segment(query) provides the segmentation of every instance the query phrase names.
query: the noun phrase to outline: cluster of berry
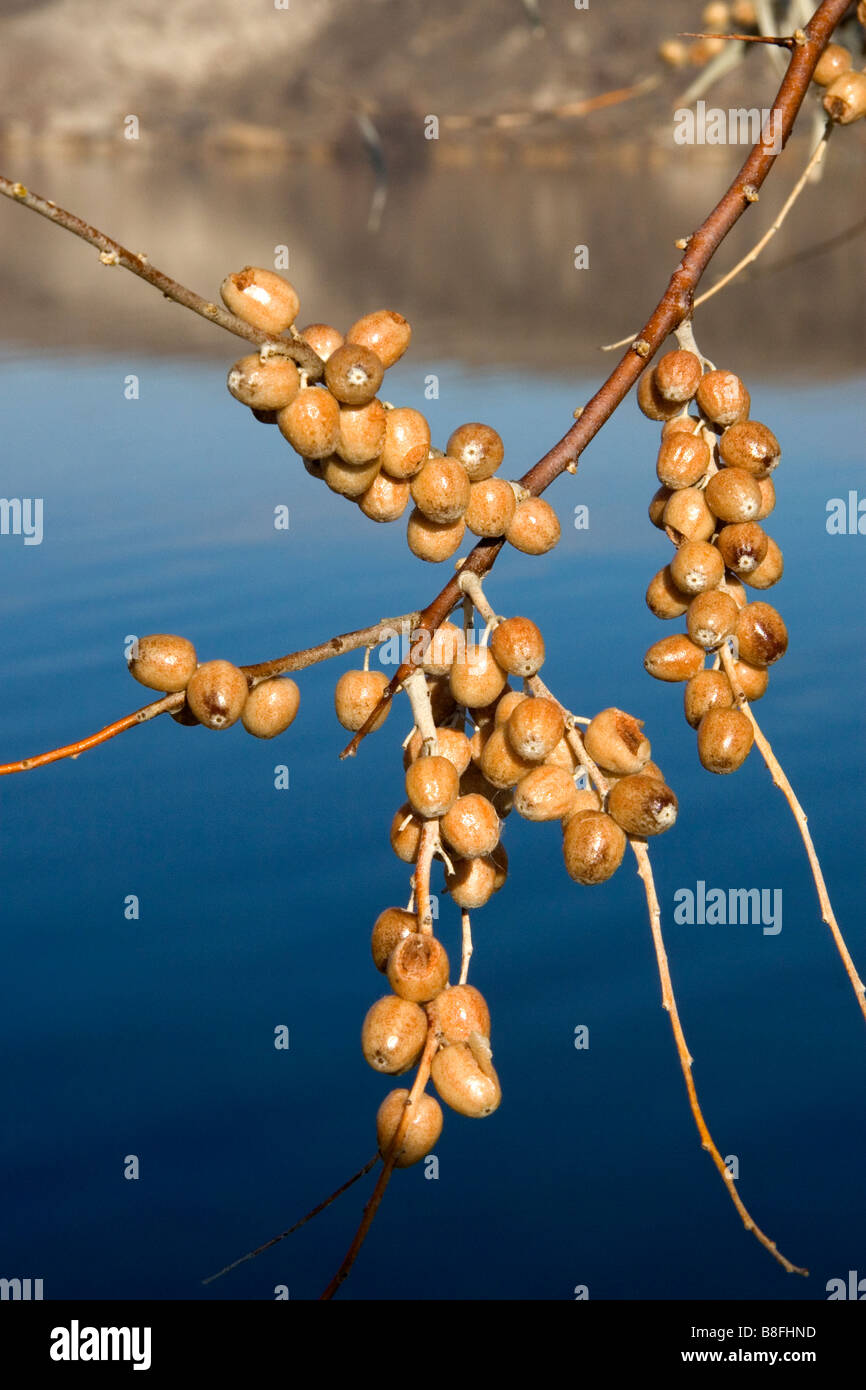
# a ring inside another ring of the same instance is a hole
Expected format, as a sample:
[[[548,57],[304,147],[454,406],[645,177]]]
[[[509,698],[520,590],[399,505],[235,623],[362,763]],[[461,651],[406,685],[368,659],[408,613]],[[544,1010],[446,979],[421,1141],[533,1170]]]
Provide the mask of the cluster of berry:
[[[749,602],[744,585],[764,591],[779,581],[783,571],[782,551],[760,524],[775,507],[775,490],[771,475],[780,459],[779,441],[768,427],[749,418],[750,396],[741,379],[729,370],[705,370],[700,356],[682,348],[666,354],[640,379],[638,405],[650,419],[664,422],[656,467],[661,485],[650,502],[649,517],[677,547],[674,558],[651,579],[646,596],[647,605],[657,618],[667,620],[686,615],[687,634],[662,638],[646,652],[645,667],[654,678],[685,682],[685,716],[697,733],[699,757],[704,767],[715,773],[732,773],[746,760],[754,739],[751,722],[736,705],[734,687],[720,664],[720,651],[727,643],[732,649],[737,683],[748,700],[760,699],[768,688],[768,667],[786,653],[788,634],[779,612],[767,602]],[[704,669],[707,653],[716,653],[714,669]],[[687,413],[693,400],[700,415]]]
[[[503,537],[523,553],[542,554],[554,547],[560,536],[559,521],[549,503],[529,495],[517,485],[494,476],[504,458],[503,441],[492,427],[474,421],[460,426],[451,434],[444,452],[432,446],[430,426],[424,415],[414,408],[393,406],[377,398],[386,370],[401,358],[411,339],[411,326],[400,314],[382,308],[359,319],[344,336],[328,324],[311,324],[297,334],[293,327],[300,303],[293,287],[273,271],[250,267],[227,277],[220,289],[225,304],[238,318],[275,337],[258,352],[241,358],[228,372],[228,390],[263,422],[274,424],[301,457],[308,472],[357,505],[370,520],[383,523],[399,520],[411,499],[414,507],[408,519],[407,540],[412,554],[432,563],[452,557],[468,530],[478,537]],[[291,355],[293,343],[281,337],[289,329],[322,363],[322,381],[311,384]]]
[[[866,72],[854,70],[852,55],[848,47],[831,42],[827,47],[818,62],[813,75],[813,82],[824,88],[823,105],[830,118],[838,124],[847,125],[866,115]],[[862,24],[866,25],[866,8],[861,4],[858,11]]]
[[[677,38],[670,38],[663,41],[658,50],[659,57],[670,66],[678,68],[688,65],[702,67],[726,49],[727,43],[721,35],[731,30],[732,26],[739,32],[754,33],[758,26],[757,13],[753,0],[733,0],[733,4],[721,0],[712,0],[704,8],[701,19],[702,27],[710,32],[688,44]]]
[[[146,688],[168,694],[185,692],[185,702],[180,710],[171,712],[174,720],[185,725],[201,725],[214,731],[229,728],[240,720],[248,733],[263,739],[270,739],[285,731],[294,721],[299,708],[300,694],[297,684],[288,677],[265,678],[252,686],[242,669],[225,660],[214,660],[199,664],[194,646],[188,639],[172,634],[152,634],[139,638],[128,662],[130,673]]]

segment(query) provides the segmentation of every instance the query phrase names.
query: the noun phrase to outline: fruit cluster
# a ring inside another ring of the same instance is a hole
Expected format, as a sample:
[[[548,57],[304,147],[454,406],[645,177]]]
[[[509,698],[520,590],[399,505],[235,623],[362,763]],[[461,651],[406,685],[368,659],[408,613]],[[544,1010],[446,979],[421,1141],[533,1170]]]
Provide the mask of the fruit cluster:
[[[754,33],[758,26],[756,9],[752,0],[733,0],[733,4],[722,0],[713,0],[702,9],[701,25],[707,33],[687,44],[679,38],[668,38],[660,44],[657,55],[670,66],[678,68],[688,65],[703,67],[727,48],[727,41],[720,36],[734,28],[739,33]]]
[[[817,64],[813,76],[813,81],[819,86],[824,88],[823,107],[832,121],[844,125],[850,124],[866,115],[866,72],[854,70],[852,55],[849,49],[843,45],[832,43],[827,46]]]
[[[485,905],[506,881],[509,861],[500,840],[503,822],[513,809],[526,820],[560,822],[565,866],[572,879],[588,886],[606,881],[619,868],[628,838],[654,836],[674,825],[678,801],[650,757],[651,749],[639,720],[616,708],[602,710],[579,735],[574,721],[552,696],[531,691],[546,654],[543,636],[531,619],[514,617],[488,624],[489,643],[446,621],[412,653],[422,675],[433,731],[426,739],[417,724],[403,745],[406,800],[392,819],[391,846],[401,862],[416,865],[431,848],[445,861],[445,890],[465,914]],[[410,908],[390,907],[380,914],[373,929],[371,948],[375,966],[387,976],[391,992],[371,1006],[362,1031],[363,1054],[370,1065],[384,1074],[398,1075],[417,1063],[435,1030],[431,1077],[440,1099],[460,1114],[477,1118],[493,1113],[502,1094],[492,1061],[489,1011],[480,993],[465,982],[465,968],[459,984],[449,987],[449,961],[414,890]],[[357,730],[374,711],[388,680],[383,673],[366,670],[343,673],[334,692],[337,717],[346,729]],[[405,1167],[429,1153],[441,1133],[442,1111],[434,1098],[425,1094],[415,1109],[397,1164]],[[388,1094],[378,1114],[379,1145],[383,1154],[392,1140],[409,1092],[401,1088]],[[509,677],[525,684],[522,690],[511,688]]]
[[[228,308],[247,323],[275,337],[259,351],[239,359],[227,374],[229,393],[252,410],[259,422],[274,424],[300,456],[308,472],[357,505],[367,518],[382,523],[399,520],[412,500],[406,537],[411,553],[428,562],[440,562],[455,554],[467,530],[479,537],[503,537],[526,554],[543,554],[558,543],[561,527],[550,504],[495,476],[504,458],[503,440],[492,427],[475,421],[461,425],[451,434],[444,451],[432,446],[430,426],[424,415],[414,408],[393,406],[377,397],[386,370],[400,359],[411,341],[411,326],[400,314],[384,308],[365,315],[344,334],[326,324],[311,324],[299,332],[293,328],[300,304],[294,288],[274,271],[249,266],[223,280],[221,295]],[[291,355],[295,340],[313,351],[322,366],[322,380],[311,383]],[[281,336],[290,329],[293,341]]]
[[[170,694],[185,692],[185,703],[172,716],[177,722],[187,725],[201,725],[214,731],[229,728],[240,720],[247,732],[262,739],[270,739],[284,732],[294,721],[299,708],[300,694],[297,684],[288,677],[266,678],[252,685],[247,676],[239,667],[225,660],[214,660],[199,664],[194,646],[187,638],[169,634],[153,634],[139,638],[128,662],[130,674],[148,689]]]
[[[749,418],[750,396],[741,379],[729,370],[704,370],[704,361],[694,352],[681,348],[665,354],[639,381],[638,403],[645,416],[664,423],[656,468],[660,486],[650,502],[649,518],[677,546],[673,559],[650,580],[645,601],[655,616],[666,621],[685,615],[687,632],[661,639],[648,649],[644,665],[658,680],[685,681],[685,717],[697,733],[699,758],[706,769],[715,773],[732,773],[746,760],[754,739],[751,721],[736,705],[735,691],[727,672],[720,668],[722,648],[731,648],[737,684],[749,701],[760,699],[768,687],[768,669],[787,650],[788,634],[779,612],[766,601],[749,601],[745,586],[764,592],[782,578],[783,552],[761,525],[776,505],[772,474],[782,453],[776,437],[766,425]],[[705,669],[707,654],[715,654],[713,669]],[[693,401],[699,414],[688,413]]]

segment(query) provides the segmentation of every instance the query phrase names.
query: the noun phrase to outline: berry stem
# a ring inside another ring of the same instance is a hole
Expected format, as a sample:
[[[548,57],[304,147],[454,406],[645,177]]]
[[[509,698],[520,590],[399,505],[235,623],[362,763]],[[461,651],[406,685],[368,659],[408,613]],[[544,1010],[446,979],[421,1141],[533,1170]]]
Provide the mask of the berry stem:
[[[461,972],[458,984],[462,985],[467,984],[470,959],[473,953],[473,945],[470,914],[464,907],[461,911],[462,937],[462,949]]]
[[[725,1187],[744,1225],[787,1271],[807,1276],[808,1270],[794,1265],[777,1248],[775,1243],[757,1225],[739,1196],[732,1177],[710,1133],[700,1106],[692,1073],[693,1059],[690,1055],[678,1013],[661,926],[661,915],[647,846],[645,840],[629,837],[629,842],[636,858],[639,876],[644,886],[653,940],[662,990],[662,1007],[668,1012],[691,1109],[704,1149],[709,1152],[713,1162],[724,1181]]]
[[[746,715],[752,724],[755,740],[774,783],[786,799],[802,838],[820,903],[822,920],[829,928],[863,1016],[866,1020],[866,988],[858,973],[833,910],[820,863],[808,826],[806,814],[771,746],[759,725],[738,681],[733,655],[726,644],[720,649],[721,663],[731,684],[737,705]]]
[[[413,887],[415,906],[419,932],[426,935],[433,935],[433,921],[430,898],[430,877],[433,860],[440,846],[439,827],[439,820],[428,820],[422,825],[418,855],[413,876]]]

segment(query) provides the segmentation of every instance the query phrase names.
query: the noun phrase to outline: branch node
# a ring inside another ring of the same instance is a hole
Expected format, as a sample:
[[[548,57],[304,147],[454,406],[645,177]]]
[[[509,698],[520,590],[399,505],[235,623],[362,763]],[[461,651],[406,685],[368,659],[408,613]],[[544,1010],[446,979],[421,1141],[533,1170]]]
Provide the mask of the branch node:
[[[650,355],[651,349],[651,344],[644,339],[637,339],[632,344],[632,348],[638,356],[645,359]]]
[[[746,184],[743,189],[743,194],[748,203],[756,203],[759,199],[759,193],[756,187],[752,184]]]

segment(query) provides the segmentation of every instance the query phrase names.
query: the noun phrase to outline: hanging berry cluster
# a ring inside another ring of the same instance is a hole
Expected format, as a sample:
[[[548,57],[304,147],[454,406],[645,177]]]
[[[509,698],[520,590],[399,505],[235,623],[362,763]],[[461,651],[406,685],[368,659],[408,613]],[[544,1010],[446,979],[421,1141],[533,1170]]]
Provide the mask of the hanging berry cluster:
[[[331,490],[356,503],[367,518],[382,523],[399,520],[411,500],[414,505],[407,521],[407,542],[412,553],[427,562],[440,562],[455,554],[468,530],[477,537],[503,537],[526,554],[544,554],[560,539],[560,526],[553,508],[543,499],[532,497],[517,484],[494,476],[505,458],[502,439],[492,427],[478,422],[464,423],[451,434],[444,451],[431,445],[430,424],[418,409],[393,406],[377,397],[386,371],[403,356],[412,338],[409,322],[393,310],[381,309],[361,317],[344,335],[327,324],[311,324],[299,332],[294,327],[300,301],[292,285],[271,270],[248,267],[225,278],[220,290],[225,304],[238,318],[275,337],[257,352],[241,358],[228,372],[227,389],[262,422],[276,425],[312,475],[323,480]],[[300,367],[293,357],[299,343],[313,351],[309,358],[302,354]],[[311,381],[312,371],[320,373],[321,380]]]
[[[740,378],[727,370],[704,370],[704,361],[697,353],[681,347],[664,355],[640,380],[637,402],[646,417],[664,422],[656,469],[660,485],[649,506],[650,519],[677,546],[673,559],[651,579],[645,601],[655,616],[665,621],[685,615],[687,633],[662,638],[650,647],[643,662],[651,676],[671,682],[685,681],[685,717],[697,733],[699,758],[706,770],[721,774],[734,772],[748,757],[754,738],[751,721],[737,705],[740,694],[750,701],[762,698],[768,686],[768,667],[784,655],[789,641],[786,626],[776,608],[763,601],[749,601],[745,586],[761,591],[773,587],[783,573],[783,553],[761,524],[775,507],[775,490],[771,475],[780,460],[780,445],[769,427],[749,418],[750,395]],[[707,654],[715,655],[712,669],[705,669]],[[693,400],[700,414],[688,413]]]

